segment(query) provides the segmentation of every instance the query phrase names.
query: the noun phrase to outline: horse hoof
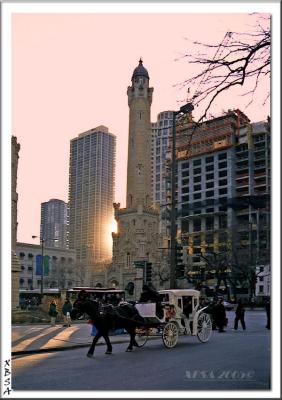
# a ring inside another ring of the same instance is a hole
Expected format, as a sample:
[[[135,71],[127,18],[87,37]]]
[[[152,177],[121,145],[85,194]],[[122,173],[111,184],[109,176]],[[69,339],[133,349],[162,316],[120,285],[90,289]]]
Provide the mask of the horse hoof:
[[[112,351],[106,351],[105,354],[111,355],[112,353]]]
[[[132,349],[127,349],[126,352],[132,352]]]
[[[87,357],[89,358],[93,358],[94,357],[93,354],[89,353],[87,353]]]

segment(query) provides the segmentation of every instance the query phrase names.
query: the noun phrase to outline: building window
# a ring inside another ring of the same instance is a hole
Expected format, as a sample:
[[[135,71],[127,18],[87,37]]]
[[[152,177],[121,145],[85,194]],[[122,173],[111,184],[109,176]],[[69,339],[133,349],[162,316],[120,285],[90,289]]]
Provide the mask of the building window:
[[[218,167],[220,169],[227,168],[227,162],[226,161],[224,162],[219,162]]]
[[[225,215],[220,215],[219,218],[219,228],[222,229],[226,228],[227,226],[227,216]]]
[[[201,219],[199,218],[195,218],[193,222],[193,230],[194,232],[201,231]]]
[[[259,287],[259,293],[263,293],[264,289],[264,287],[265,286],[261,285]]]
[[[195,168],[193,172],[194,172],[194,176],[195,175],[201,174],[201,168]]]
[[[213,171],[214,169],[214,165],[212,164],[210,165],[206,165],[206,172]]]
[[[206,220],[206,230],[213,230],[214,228],[214,218],[212,217],[207,217]]]
[[[227,184],[227,179],[222,179],[219,181],[219,185],[222,186],[226,186]]]
[[[206,175],[206,180],[213,180],[214,178],[214,174],[212,173]]]
[[[198,177],[194,177],[194,183],[199,182],[201,182],[201,176],[196,176]]]
[[[263,282],[264,278],[265,277],[260,276],[262,277],[259,277],[259,281],[262,282]]]
[[[127,267],[130,267],[131,261],[130,253],[127,253],[126,262]]]
[[[223,177],[227,176],[227,170],[222,170],[224,171],[219,171],[219,177]]]
[[[207,181],[206,186],[207,189],[215,187],[214,186],[214,182],[208,182]]]
[[[213,197],[214,195],[214,191],[213,190],[211,191],[207,191],[206,194],[207,199],[209,197]]]
[[[227,153],[220,153],[218,156],[218,160],[225,160],[227,157]]]
[[[200,191],[201,189],[201,185],[194,185],[194,191]]]
[[[227,194],[227,188],[221,188],[223,189],[219,189],[219,195],[223,195]]]
[[[213,244],[214,238],[213,239],[213,234],[206,234],[205,241],[206,239],[206,244]]]
[[[194,200],[201,199],[201,193],[197,193],[193,195],[193,198]]]
[[[201,165],[201,159],[198,159],[193,161],[193,166],[197,166]]]
[[[212,156],[208,157],[206,157],[205,161],[207,162],[205,163],[210,163],[214,162],[214,157]]]

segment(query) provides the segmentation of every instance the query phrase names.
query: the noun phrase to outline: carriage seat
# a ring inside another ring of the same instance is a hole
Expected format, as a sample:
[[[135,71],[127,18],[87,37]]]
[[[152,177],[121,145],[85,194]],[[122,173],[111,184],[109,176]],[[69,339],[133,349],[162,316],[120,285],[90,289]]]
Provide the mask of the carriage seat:
[[[146,323],[154,324],[155,323],[163,322],[164,317],[164,313],[162,313],[162,317],[159,313],[157,316],[156,307],[156,303],[143,303],[139,302],[141,303],[136,303],[136,305],[135,306],[139,313],[144,319]]]

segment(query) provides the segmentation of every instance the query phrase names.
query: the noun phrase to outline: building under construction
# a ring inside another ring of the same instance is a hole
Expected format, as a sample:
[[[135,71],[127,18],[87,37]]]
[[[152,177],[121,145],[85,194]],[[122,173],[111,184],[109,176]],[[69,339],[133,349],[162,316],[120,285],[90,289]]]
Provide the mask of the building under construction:
[[[270,252],[270,134],[269,121],[252,124],[246,115],[239,110],[229,110],[224,115],[198,124],[194,122],[191,114],[182,117],[177,123],[176,151],[177,155],[177,187],[176,192],[178,216],[177,221],[178,228],[177,239],[184,249],[184,261],[183,276],[190,276],[192,281],[197,278],[209,285],[209,278],[224,277],[226,273],[232,273],[231,268],[245,266],[245,272],[250,266],[253,272],[257,267],[269,266]],[[170,203],[170,185],[168,172],[168,196],[167,203]],[[248,292],[248,288],[241,287],[241,292]]]

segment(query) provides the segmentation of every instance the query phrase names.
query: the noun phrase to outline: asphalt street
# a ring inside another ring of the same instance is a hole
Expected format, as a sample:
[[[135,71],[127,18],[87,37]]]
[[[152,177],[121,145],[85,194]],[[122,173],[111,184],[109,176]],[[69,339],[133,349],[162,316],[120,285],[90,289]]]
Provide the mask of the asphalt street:
[[[270,360],[271,348],[270,331],[265,328],[265,312],[249,311],[246,315],[247,330],[231,331],[234,313],[228,313],[230,323],[226,333],[214,332],[210,341],[204,344],[198,341],[197,337],[187,336],[181,336],[175,348],[169,350],[164,347],[161,339],[150,340],[143,348],[136,349],[131,353],[124,352],[128,343],[114,343],[113,348],[113,355],[105,355],[106,346],[97,346],[94,359],[86,358],[87,348],[12,357],[12,387],[14,391],[35,390],[39,391],[50,390],[56,391],[65,390],[110,391],[181,390],[189,391],[194,390],[208,391],[213,390],[270,390]]]

